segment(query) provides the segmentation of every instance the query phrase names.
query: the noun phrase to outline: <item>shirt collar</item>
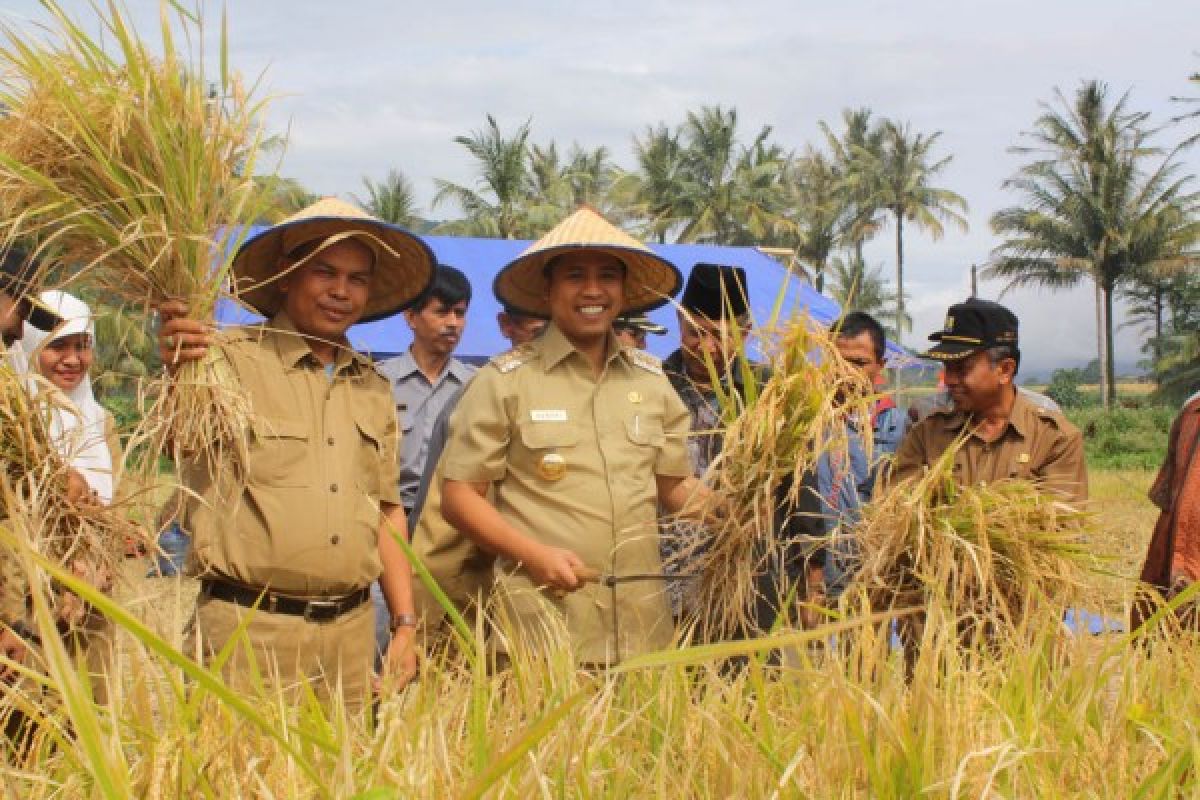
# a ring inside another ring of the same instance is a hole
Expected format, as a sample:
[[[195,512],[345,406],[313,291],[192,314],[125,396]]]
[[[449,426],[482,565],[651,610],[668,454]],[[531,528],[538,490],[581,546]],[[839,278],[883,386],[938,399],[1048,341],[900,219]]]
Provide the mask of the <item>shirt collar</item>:
[[[1013,429],[1018,436],[1024,439],[1030,427],[1030,418],[1035,412],[1033,404],[1025,398],[1023,394],[1014,387],[1015,395],[1014,403],[1010,412],[1005,431],[1009,428]],[[969,414],[956,410],[945,417],[945,429],[950,430],[960,430],[970,422]]]
[[[387,366],[386,371],[393,380],[403,380],[417,374],[423,375],[410,348],[394,358],[386,362]],[[458,359],[452,356],[448,361],[439,381],[447,377],[452,377],[458,384],[465,384],[471,377],[471,369]]]
[[[550,322],[542,336],[536,341],[540,342],[543,362],[546,368],[551,368],[562,362],[572,354],[578,352],[575,347],[558,328],[555,323]],[[615,359],[624,356],[623,349],[614,332],[610,328],[606,337],[606,348],[607,356],[606,363],[610,363]]]
[[[284,365],[290,369],[297,369],[308,359],[314,364],[320,364],[304,336],[297,329],[286,312],[281,310],[268,322],[268,333],[274,339],[276,348]],[[361,368],[370,366],[369,360],[350,346],[345,340],[335,351],[335,374],[351,367]]]

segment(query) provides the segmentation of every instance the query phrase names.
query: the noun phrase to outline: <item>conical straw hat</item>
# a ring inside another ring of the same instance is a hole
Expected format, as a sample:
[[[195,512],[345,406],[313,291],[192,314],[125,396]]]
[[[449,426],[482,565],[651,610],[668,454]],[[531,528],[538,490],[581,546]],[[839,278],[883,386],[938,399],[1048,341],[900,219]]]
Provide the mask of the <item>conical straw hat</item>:
[[[371,248],[375,255],[375,265],[369,298],[361,322],[383,318],[402,310],[413,302],[432,281],[436,259],[429,247],[415,235],[401,228],[376,219],[353,205],[333,197],[326,197],[243,243],[232,264],[236,297],[264,315],[271,317],[283,306],[283,294],[279,289],[277,280],[282,274],[282,257],[304,244],[317,240],[333,243],[346,238],[354,238]]]
[[[545,265],[550,259],[569,251],[592,251],[612,255],[626,265],[625,298],[623,313],[639,313],[662,305],[678,292],[682,280],[679,270],[669,262],[655,254],[643,244],[614,226],[593,210],[585,206],[578,209],[499,272],[494,280],[493,289],[496,297],[504,304],[528,315],[547,317],[550,311],[546,295]]]

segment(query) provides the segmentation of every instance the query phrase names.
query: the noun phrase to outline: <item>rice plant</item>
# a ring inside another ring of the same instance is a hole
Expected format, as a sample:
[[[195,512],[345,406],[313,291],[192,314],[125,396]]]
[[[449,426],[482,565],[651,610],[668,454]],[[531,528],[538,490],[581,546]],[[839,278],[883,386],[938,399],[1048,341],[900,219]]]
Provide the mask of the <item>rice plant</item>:
[[[5,22],[0,33],[0,103],[6,111],[0,122],[0,239],[35,241],[43,265],[63,264],[94,287],[149,310],[168,300],[183,300],[193,318],[210,321],[216,300],[227,288],[231,258],[244,233],[240,223],[256,219],[266,204],[265,185],[253,177],[263,136],[260,119],[265,104],[228,65],[224,19],[218,37],[218,63],[207,62],[203,45],[208,29],[202,9],[162,0],[158,41],[151,44],[138,37],[125,8],[117,0],[89,3],[90,14],[73,16],[56,0],[42,0],[49,21],[35,30]],[[215,443],[237,441],[247,410],[228,380],[227,367],[216,357],[183,367],[160,395],[156,417],[165,423],[165,437],[182,452],[194,452]]]

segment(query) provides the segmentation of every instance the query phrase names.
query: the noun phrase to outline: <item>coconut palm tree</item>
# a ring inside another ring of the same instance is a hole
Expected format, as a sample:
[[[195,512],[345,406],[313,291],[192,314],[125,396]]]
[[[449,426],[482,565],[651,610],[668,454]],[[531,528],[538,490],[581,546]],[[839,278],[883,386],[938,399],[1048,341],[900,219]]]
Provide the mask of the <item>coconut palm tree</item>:
[[[318,195],[310,191],[295,179],[272,175],[270,176],[255,176],[254,180],[263,192],[270,197],[268,207],[259,222],[266,224],[274,224],[311,205],[320,199]]]
[[[787,159],[781,148],[768,142],[772,129],[768,126],[762,127],[748,147],[739,145],[737,135],[737,110],[715,106],[702,108],[697,112],[689,112],[680,132],[684,145],[681,193],[676,199],[676,216],[684,222],[678,238],[682,242],[713,242],[723,244],[755,244],[770,238],[786,223],[781,214],[783,191],[782,175]]]
[[[642,235],[663,244],[679,224],[678,199],[683,193],[684,154],[679,132],[670,130],[664,123],[657,126],[648,126],[641,137],[634,136],[634,150],[637,166],[635,170],[619,177],[614,187],[620,205],[627,209],[630,217],[636,219]]]
[[[1151,143],[1156,130],[1146,128],[1148,114],[1127,110],[1128,92],[1110,105],[1107,86],[1095,80],[1083,83],[1070,101],[1056,89],[1057,108],[1046,105],[1027,137],[1032,144],[1014,149],[1034,159],[1004,184],[1020,194],[1025,204],[1000,210],[991,219],[993,231],[1007,238],[995,251],[989,275],[1008,279],[1008,286],[1038,285],[1054,289],[1072,287],[1089,278],[1097,285],[1103,399],[1107,407],[1115,401],[1113,350],[1113,294],[1142,270],[1173,270],[1195,261],[1188,251],[1196,236],[1196,194],[1188,189],[1192,176],[1180,175],[1179,146],[1165,152]]]
[[[843,313],[856,310],[865,312],[881,318],[881,323],[891,338],[896,338],[895,323],[896,294],[887,285],[883,277],[883,265],[870,268],[851,251],[845,258],[833,257],[829,264],[829,294],[841,305]],[[912,317],[905,313],[903,318],[905,330],[912,331]]]
[[[825,121],[818,123],[842,180],[840,191],[845,208],[843,224],[840,234],[841,242],[853,248],[856,258],[862,262],[864,244],[879,233],[883,226],[882,211],[876,204],[877,167],[881,160],[884,135],[884,123],[873,121],[870,108],[844,109],[842,115],[843,131],[837,135]]]
[[[364,199],[354,196],[356,202],[374,216],[386,222],[408,228],[416,227],[421,221],[419,217],[415,191],[411,183],[399,169],[391,169],[383,181],[375,182],[366,176],[362,180],[368,196]]]
[[[553,225],[560,213],[541,198],[531,169],[529,140],[531,120],[523,123],[511,137],[505,137],[493,116],[488,114],[486,127],[467,136],[455,137],[454,141],[464,147],[476,161],[477,178],[474,188],[436,179],[437,192],[432,203],[436,207],[449,200],[459,206],[466,218],[443,224],[437,230],[451,233],[502,238],[531,238]]]
[[[748,146],[738,142],[737,111],[716,106],[689,113],[683,124],[675,131],[663,124],[649,128],[634,143],[638,166],[635,171],[614,181],[614,196],[627,205],[630,216],[640,221],[645,236],[665,242],[670,236],[681,242],[712,242],[724,244],[776,244],[793,228],[791,223],[782,213],[784,201],[784,173],[789,159],[780,146],[769,141],[771,128],[763,127]]]
[[[830,256],[839,243],[848,218],[848,208],[844,188],[844,176],[837,164],[823,153],[809,147],[804,154],[789,165],[785,177],[785,184],[787,215],[793,224],[795,233],[792,243],[797,260],[809,266],[815,288],[819,293],[824,290],[826,272]]]
[[[556,143],[552,142],[545,146],[532,145],[530,149],[530,168],[536,192],[543,202],[556,206],[567,214],[582,205],[589,205],[608,217],[616,210],[612,201],[613,186],[621,173],[612,160],[609,150],[603,146],[589,150],[573,142],[564,159],[560,158]]]
[[[875,154],[861,153],[864,159],[869,157],[875,162],[864,167],[870,176],[865,186],[870,191],[864,207],[881,209],[890,215],[895,226],[896,275],[896,327],[898,335],[902,329],[905,316],[904,267],[904,229],[907,222],[928,233],[936,240],[943,236],[946,222],[963,230],[967,230],[967,203],[961,196],[951,190],[931,185],[953,158],[949,155],[934,161],[932,153],[941,135],[940,131],[928,135],[912,131],[909,125],[890,121],[884,123],[880,150]]]

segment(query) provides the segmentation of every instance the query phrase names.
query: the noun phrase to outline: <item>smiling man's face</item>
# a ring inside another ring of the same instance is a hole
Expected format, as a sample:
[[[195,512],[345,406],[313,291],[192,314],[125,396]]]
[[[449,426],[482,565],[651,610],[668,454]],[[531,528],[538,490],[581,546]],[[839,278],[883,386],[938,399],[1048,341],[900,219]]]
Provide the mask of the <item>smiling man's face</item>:
[[[577,346],[581,343],[607,337],[614,320],[621,313],[625,300],[625,265],[615,257],[602,253],[584,251],[579,253],[568,253],[556,257],[552,263],[547,276],[547,295],[552,320],[567,339]]]
[[[361,318],[370,294],[374,258],[370,248],[352,239],[346,239],[319,251],[281,280],[280,288],[285,292],[284,309],[299,332],[308,336],[336,342],[343,338],[347,329]]]

